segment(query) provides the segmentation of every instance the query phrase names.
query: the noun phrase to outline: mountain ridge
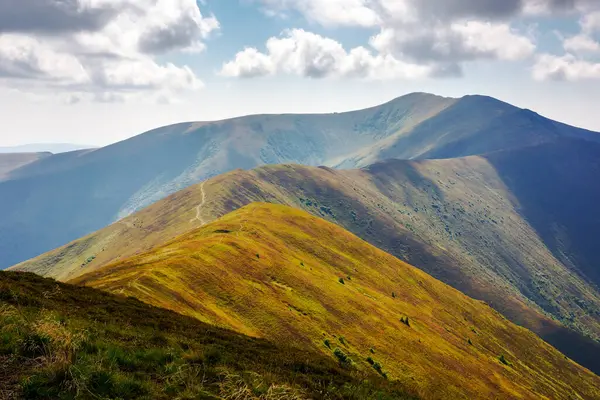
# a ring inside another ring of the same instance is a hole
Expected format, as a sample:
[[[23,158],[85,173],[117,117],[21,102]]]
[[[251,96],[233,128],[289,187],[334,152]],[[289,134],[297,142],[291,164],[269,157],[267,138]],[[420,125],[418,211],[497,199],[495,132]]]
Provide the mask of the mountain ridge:
[[[347,168],[361,167],[387,158],[444,158],[486,153],[500,149],[521,147],[565,136],[600,142],[600,134],[564,126],[551,130],[557,124],[542,117],[525,117],[503,120],[491,118],[497,111],[519,113],[520,109],[492,98],[474,96],[455,99],[420,93],[397,98],[387,103],[367,109],[343,113],[312,115],[295,114],[240,117],[217,122],[185,123],[163,127],[104,148],[54,155],[10,171],[0,182],[0,252],[8,255],[0,261],[1,269],[36,256],[103,227],[188,186],[235,169],[251,169],[261,165],[289,163]]]
[[[414,382],[420,395],[426,398],[489,398],[493,396],[524,398],[567,398],[575,391],[584,390],[583,397],[593,396],[595,382],[600,378],[578,367],[526,329],[515,326],[487,306],[432,278],[423,272],[366,243],[338,226],[299,210],[285,206],[261,203],[252,203],[162,245],[77,278],[71,282],[139,298],[143,301],[255,336],[270,338],[278,342],[293,342],[300,346],[330,354],[335,345],[354,360],[376,359],[382,364],[378,367],[391,379],[406,384]],[[508,369],[498,358],[501,354],[510,360]],[[565,380],[559,383],[554,372],[559,370]]]

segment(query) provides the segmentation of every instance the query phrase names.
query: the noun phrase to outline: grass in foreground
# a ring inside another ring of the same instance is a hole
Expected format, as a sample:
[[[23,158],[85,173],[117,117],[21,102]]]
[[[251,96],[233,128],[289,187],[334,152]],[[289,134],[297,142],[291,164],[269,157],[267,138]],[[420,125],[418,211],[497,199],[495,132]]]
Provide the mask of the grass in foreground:
[[[94,289],[63,284],[31,274],[0,272],[0,399],[252,399],[276,400],[313,399],[412,399],[403,388],[372,373],[364,373],[320,355],[275,344],[214,327],[163,309],[151,307],[135,299],[105,293]]]

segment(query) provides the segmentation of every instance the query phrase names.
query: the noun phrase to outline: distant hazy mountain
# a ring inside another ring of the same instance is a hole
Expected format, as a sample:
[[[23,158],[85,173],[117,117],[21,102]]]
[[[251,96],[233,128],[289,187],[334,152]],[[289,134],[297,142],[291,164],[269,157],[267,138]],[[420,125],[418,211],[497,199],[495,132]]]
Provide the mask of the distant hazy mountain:
[[[247,169],[266,164],[293,163],[316,166],[349,167],[362,166],[393,157],[409,159],[456,157],[549,142],[565,136],[600,142],[599,134],[563,125],[488,97],[470,96],[460,99],[444,98],[427,94],[418,93],[402,97],[380,106],[354,112],[316,115],[259,115],[214,122],[184,123],[161,128],[104,148],[60,154],[45,158],[10,172],[0,185],[0,268],[4,268],[57,247],[102,227],[187,186],[237,168]]]
[[[0,153],[42,153],[47,152],[55,154],[69,152],[79,150],[95,148],[98,146],[88,145],[84,145],[64,143],[37,143],[35,144],[28,144],[9,147],[0,147]]]

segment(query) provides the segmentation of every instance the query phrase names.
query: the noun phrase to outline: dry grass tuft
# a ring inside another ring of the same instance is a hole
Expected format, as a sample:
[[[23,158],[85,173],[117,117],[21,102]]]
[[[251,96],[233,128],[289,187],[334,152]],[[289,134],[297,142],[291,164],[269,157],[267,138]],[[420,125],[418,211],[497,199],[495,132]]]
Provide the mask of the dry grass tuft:
[[[220,394],[226,400],[303,400],[308,399],[300,390],[284,385],[271,384],[270,386],[266,386],[261,380],[259,376],[255,376],[250,379],[243,379],[240,375],[230,374],[225,374],[220,385]],[[267,387],[266,391],[263,389]]]

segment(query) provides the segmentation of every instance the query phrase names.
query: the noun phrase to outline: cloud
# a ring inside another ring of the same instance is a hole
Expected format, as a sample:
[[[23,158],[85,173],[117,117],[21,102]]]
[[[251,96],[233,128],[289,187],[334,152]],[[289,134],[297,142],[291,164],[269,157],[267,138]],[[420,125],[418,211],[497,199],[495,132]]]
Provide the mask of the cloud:
[[[182,49],[189,51],[201,51],[204,47],[202,43],[212,32],[219,29],[219,21],[213,16],[203,17],[196,3],[188,0],[160,0],[152,10],[152,15],[149,15],[149,24],[141,33],[139,39],[139,48],[142,52],[151,53],[165,53],[173,50]]]
[[[578,12],[587,12],[600,9],[600,3],[596,0],[524,0],[524,6],[523,8],[524,14],[533,15]]]
[[[592,12],[584,15],[580,21],[580,32],[575,35],[567,37],[558,36],[562,41],[565,54],[561,55],[551,54],[542,54],[537,57],[536,62],[533,68],[533,75],[536,80],[576,81],[600,79],[600,63],[596,57],[600,52],[600,43],[595,38],[596,33],[600,31],[600,12]]]
[[[66,32],[89,31],[95,31],[100,29],[119,13],[121,8],[128,5],[124,3],[103,1],[79,0],[3,0],[0,4],[0,32],[21,33],[31,33],[58,34]]]
[[[461,75],[463,63],[484,60],[520,60],[531,56],[535,51],[534,41],[511,26],[509,20],[523,11],[523,0],[283,0],[261,0],[262,6],[278,14],[285,12],[297,12],[303,15],[310,21],[327,27],[346,26],[369,28],[374,31],[369,41],[370,48],[362,47],[347,52],[335,40],[322,37],[318,40],[309,37],[307,31],[300,35],[295,30],[289,37],[269,39],[266,44],[267,52],[262,54],[254,47],[239,52],[232,61],[224,65],[222,72],[225,76],[252,77],[284,73],[293,73],[301,76],[312,77],[343,76],[372,77],[376,68],[379,76],[394,77],[422,76],[425,70],[430,76],[444,77]],[[281,58],[276,46],[284,46],[292,52]],[[350,68],[356,60],[363,67]],[[412,71],[407,73],[397,71]]]
[[[138,93],[161,93],[161,99],[181,92],[200,89],[204,85],[189,67],[160,62],[156,57],[161,54],[183,51],[200,51],[204,49],[204,42],[212,32],[219,29],[219,23],[214,16],[203,16],[194,0],[19,0],[6,0],[10,3],[13,20],[7,25],[0,24],[0,84],[25,91],[40,93],[59,90],[70,93],[74,99],[89,99],[101,101],[120,101]],[[48,21],[36,23],[44,12],[50,12]],[[2,13],[3,2],[0,6],[0,21],[5,17]]]
[[[600,11],[584,15],[581,21],[582,31],[588,34],[591,34],[595,32],[600,32]]]
[[[281,12],[288,10],[294,10],[302,14],[311,21],[327,26],[343,25],[372,27],[376,27],[394,21],[413,22],[427,20],[453,20],[463,18],[503,19],[513,16],[521,11],[523,6],[522,0],[375,0],[260,0],[265,8]]]
[[[233,77],[250,78],[277,74],[282,73],[317,79],[329,77],[351,77],[371,79],[410,78],[418,78],[430,75],[434,72],[431,67],[412,64],[402,62],[391,56],[374,55],[364,47],[359,47],[346,51],[340,43],[332,39],[299,29],[286,31],[283,36],[270,38],[266,43],[267,53],[261,53],[255,48],[247,48],[237,54],[234,60],[224,64],[220,73],[225,76]]]
[[[392,54],[400,58],[406,58],[416,62],[457,63],[482,59],[515,60],[526,58],[534,52],[535,46],[530,39],[515,32],[506,24],[498,24],[469,21],[447,25],[439,24],[433,27],[387,28],[382,29],[380,33],[371,39],[372,46],[380,52],[386,54]]]
[[[224,64],[221,70],[220,74],[224,76],[233,77],[249,78],[260,77],[276,73],[276,68],[270,55],[264,54],[255,48],[249,47],[237,53],[234,60]]]
[[[579,34],[574,36],[569,37],[563,40],[563,46],[565,50],[569,53],[579,54],[582,55],[587,54],[600,53],[600,43],[589,36],[585,34]]]
[[[533,69],[533,74],[534,78],[541,81],[548,80],[571,81],[578,81],[585,80],[600,79],[600,63],[596,63],[577,58],[573,55],[569,54],[563,56],[559,56],[547,54],[543,54],[538,57]]]
[[[477,19],[496,20],[509,18],[520,12],[522,7],[522,0],[504,0],[500,1],[496,0],[380,0],[383,9],[388,11],[393,10],[393,5],[400,4],[406,4],[406,8],[413,9],[415,14],[420,18],[433,19],[445,21],[453,21],[459,19]]]
[[[0,77],[33,80],[39,80],[47,82],[71,82],[81,84],[88,80],[87,74],[77,58],[70,54],[55,52],[52,48],[45,46],[35,38],[11,34],[2,34],[0,38]]]

